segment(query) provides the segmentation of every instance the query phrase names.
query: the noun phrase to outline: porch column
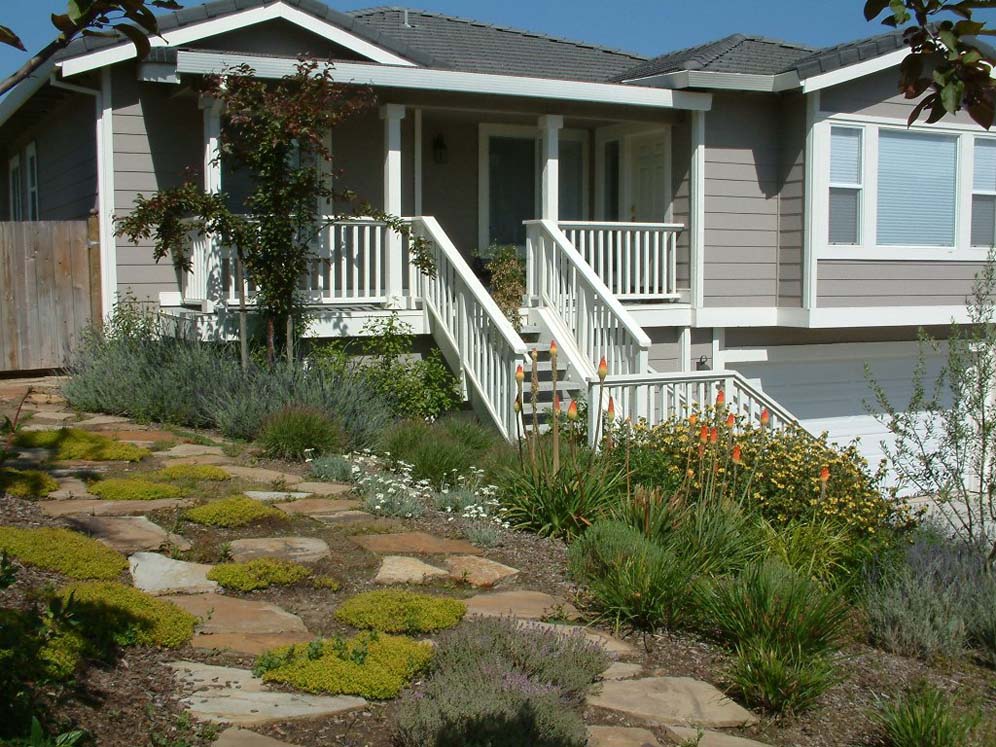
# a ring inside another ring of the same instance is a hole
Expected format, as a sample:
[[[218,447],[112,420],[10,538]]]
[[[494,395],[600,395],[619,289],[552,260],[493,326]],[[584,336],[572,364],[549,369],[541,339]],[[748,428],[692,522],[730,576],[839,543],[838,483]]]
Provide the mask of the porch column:
[[[405,106],[397,104],[386,104],[381,107],[380,114],[385,126],[384,187],[384,211],[391,216],[402,216],[402,145],[401,122],[405,115]],[[393,231],[387,231],[385,241],[385,274],[387,305],[391,308],[401,308],[403,304],[403,273],[402,260],[403,246],[401,236]]]
[[[691,303],[694,308],[704,306],[704,265],[705,243],[705,143],[706,122],[704,111],[692,111],[691,119],[690,216],[689,214]]]
[[[559,132],[563,127],[563,115],[544,115],[539,118],[538,123],[541,137],[542,149],[541,213],[540,217],[545,220],[559,221]]]
[[[203,114],[203,156],[204,190],[209,193],[220,193],[222,188],[221,164],[219,158],[219,146],[222,104],[217,100],[206,96],[201,98],[199,104]],[[222,248],[211,236],[205,236],[206,251],[201,259],[202,268],[197,267],[198,258],[195,252],[193,273],[203,272],[204,292],[203,311],[212,312],[217,304],[224,303],[224,288],[222,274]]]

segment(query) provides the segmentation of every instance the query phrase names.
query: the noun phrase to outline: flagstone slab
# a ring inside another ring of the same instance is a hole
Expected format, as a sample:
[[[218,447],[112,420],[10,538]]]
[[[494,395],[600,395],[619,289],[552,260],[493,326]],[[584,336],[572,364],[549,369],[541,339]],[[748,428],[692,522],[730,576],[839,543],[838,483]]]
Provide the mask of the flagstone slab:
[[[653,723],[708,728],[727,728],[751,725],[758,722],[757,717],[730,699],[711,684],[686,677],[652,677],[643,679],[609,681],[602,683],[599,691],[589,696],[587,700],[589,706],[604,708],[628,716],[641,718]]]
[[[189,443],[181,443],[160,452],[159,455],[171,458],[199,457],[206,456],[225,456],[222,447]],[[172,439],[175,440],[177,436],[170,434]]]
[[[39,405],[63,405],[67,404],[66,398],[62,395],[54,391],[38,390],[32,390],[26,395],[24,400],[26,404]]]
[[[237,727],[231,727],[222,732],[213,743],[211,747],[298,747],[295,745],[281,741],[252,731]]]
[[[341,483],[325,482],[300,482],[295,485],[295,490],[304,491],[315,495],[324,496],[336,496],[350,494],[353,490],[354,485]]]
[[[589,738],[588,747],[660,747],[660,743],[653,732],[646,729],[615,726],[589,726],[588,731]]]
[[[229,457],[222,455],[196,455],[198,456],[178,457],[167,457],[166,466],[183,465],[209,465],[216,466],[232,464],[233,460]],[[160,457],[166,455],[166,452],[156,452],[155,456]]]
[[[312,494],[307,492],[287,491],[265,491],[252,490],[248,491],[243,491],[245,495],[258,501],[269,503],[292,500],[297,500],[309,497]]]
[[[98,499],[71,499],[69,500],[58,500],[44,501],[39,504],[43,512],[47,515],[53,517],[77,515],[112,516],[136,516],[167,509],[184,508],[191,505],[189,501],[178,499],[164,499],[148,501],[106,501]]]
[[[82,480],[76,477],[65,477],[58,480],[59,484],[59,488],[48,495],[48,498],[54,500],[64,500],[76,498],[80,498],[97,499],[88,493],[88,485]]]
[[[129,556],[129,564],[134,586],[153,595],[182,594],[203,594],[215,591],[220,588],[217,582],[208,579],[207,574],[212,569],[212,565],[176,560],[154,552],[139,552]]]
[[[573,620],[579,617],[577,609],[565,601],[542,592],[523,590],[508,591],[479,594],[466,600],[468,616],[508,616],[525,620],[539,620],[550,617]]]
[[[305,498],[287,502],[275,504],[277,508],[289,514],[297,514],[321,518],[331,514],[358,508],[362,504],[355,500],[332,499],[326,498]]]
[[[158,430],[146,430],[134,428],[133,429],[117,430],[104,430],[100,434],[116,440],[132,442],[136,441],[143,442],[175,442],[181,439],[171,432]]]
[[[519,574],[519,570],[503,564],[481,557],[465,555],[449,557],[444,561],[452,579],[469,584],[478,588],[489,588],[504,580],[512,579]]]
[[[447,571],[428,564],[418,559],[407,556],[387,556],[383,558],[381,566],[377,575],[374,579],[374,583],[383,585],[404,584],[422,584],[440,578],[448,577]]]
[[[601,646],[611,658],[633,656],[636,652],[636,648],[632,645],[611,635],[595,629],[583,626],[549,623],[537,621],[528,621],[529,626],[551,631],[566,635],[580,635],[591,643]]]
[[[387,523],[387,520],[381,519],[367,512],[359,510],[346,510],[327,514],[316,515],[315,518],[327,524],[340,525],[356,524],[360,523],[364,524]],[[278,508],[282,507],[278,504]]]
[[[637,677],[644,671],[640,664],[625,662],[613,662],[600,676],[600,680],[619,680],[632,679]]]
[[[240,539],[229,543],[229,554],[235,562],[243,562],[263,557],[276,558],[301,563],[314,563],[330,557],[329,545],[318,537],[288,537]]]
[[[262,468],[238,466],[239,465],[223,465],[222,468],[232,476],[253,482],[269,484],[272,483],[283,483],[289,485],[293,485],[302,482],[303,478],[297,475]]]
[[[76,427],[83,428],[103,429],[109,426],[124,424],[130,422],[128,417],[105,415],[92,415],[75,424]]]
[[[42,410],[33,412],[30,423],[53,423],[62,424],[76,419],[76,413],[68,411],[57,410],[49,411]]]
[[[203,636],[244,634],[249,635],[292,633],[309,634],[300,617],[270,603],[225,596],[215,593],[195,595],[172,595],[165,598],[202,620],[194,630]]]
[[[237,727],[231,727],[222,732],[211,747],[297,747],[297,745],[282,741],[245,729]]]
[[[714,731],[703,730],[701,738],[697,743],[697,747],[771,747],[766,744],[752,740]],[[672,726],[665,726],[664,728],[668,735],[680,743],[684,743],[690,740],[695,740],[698,736],[699,730],[695,728]]]
[[[194,649],[228,651],[251,656],[257,656],[267,651],[286,646],[310,643],[316,637],[308,632],[299,632],[290,631],[281,633],[214,633],[208,634],[195,632],[190,644]]]
[[[362,708],[368,705],[364,699],[351,696],[321,696],[272,690],[248,670],[210,665],[187,661],[169,663],[186,694],[181,700],[195,718],[216,723],[227,723],[239,726],[250,726],[282,721],[322,718]]]
[[[424,532],[406,532],[398,533],[355,536],[353,541],[373,553],[394,555],[403,554],[453,554],[480,555],[482,551],[465,541],[438,537]]]
[[[102,543],[126,555],[144,551],[157,551],[165,545],[171,545],[180,550],[190,550],[191,544],[181,536],[168,532],[144,516],[132,517],[113,517],[80,516],[69,518],[68,523],[75,529],[88,534]]]

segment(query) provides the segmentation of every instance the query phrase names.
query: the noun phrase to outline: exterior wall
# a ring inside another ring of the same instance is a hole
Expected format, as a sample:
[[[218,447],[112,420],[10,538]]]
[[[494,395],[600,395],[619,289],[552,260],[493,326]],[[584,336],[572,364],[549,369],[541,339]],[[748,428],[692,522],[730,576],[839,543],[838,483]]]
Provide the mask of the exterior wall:
[[[687,116],[683,121],[671,127],[671,173],[672,221],[686,227],[678,237],[677,252],[677,288],[687,290],[690,286],[690,238],[691,234],[690,211],[691,131]]]
[[[681,370],[679,337],[681,330],[676,327],[659,327],[645,329],[652,342],[649,357],[649,362],[651,367],[658,372],[675,372]]]
[[[710,328],[705,328],[701,329],[692,329],[691,334],[690,357],[691,370],[696,370],[696,363],[704,357],[708,362],[710,368],[715,368],[715,363],[713,359],[713,342],[714,330]]]
[[[443,112],[427,110],[423,114],[422,143],[422,187],[423,213],[436,217],[459,251],[467,253],[478,246],[478,122],[467,118],[455,119]],[[433,157],[433,140],[442,136],[448,151],[447,164],[436,164]]]
[[[0,192],[0,217],[9,218],[9,188],[8,161],[14,154],[20,153],[22,170],[26,168],[25,147],[34,141],[37,154],[39,213],[40,220],[66,220],[86,218],[96,206],[97,192],[96,131],[96,113],[94,97],[67,92],[51,110],[46,112],[42,123],[23,129],[5,128],[3,144],[0,148],[0,166],[3,176]],[[22,209],[27,218],[26,201]]]
[[[189,45],[191,47],[219,51],[238,51],[258,54],[291,57],[311,56],[318,59],[363,60],[361,56],[297,25],[281,20],[273,20],[250,27],[213,36]]]
[[[804,242],[806,106],[803,95],[794,95],[783,99],[781,113],[784,124],[780,150],[780,179],[781,185],[778,204],[778,306],[802,307],[802,258]]]
[[[115,66],[112,77],[114,178],[115,184],[114,213],[119,216],[129,213],[138,194],[150,195],[157,190],[182,185],[187,167],[203,172],[203,116],[193,95],[178,95],[178,87],[138,82],[133,64]],[[141,300],[158,300],[159,292],[179,290],[176,272],[168,259],[157,264],[153,259],[151,242],[136,246],[119,237],[117,241],[117,261],[119,294],[131,293]]]
[[[895,67],[859,79],[821,90],[821,111],[829,113],[857,114],[897,119],[905,123],[919,100],[909,100],[896,91],[899,78],[899,68]],[[973,124],[971,119],[965,112],[961,112],[944,120],[964,124]]]
[[[704,289],[706,306],[775,306],[778,294],[778,251],[779,133],[782,128],[777,100],[770,96],[716,94],[712,110],[706,116],[705,219]]]
[[[781,328],[777,327],[729,328],[725,331],[725,349],[771,347],[783,346],[904,341],[912,341],[918,339],[919,328],[911,326],[905,327],[873,327],[826,329]],[[933,339],[947,339],[949,327],[930,326],[924,329]]]
[[[971,289],[975,276],[983,267],[982,263],[968,262],[820,260],[817,273],[818,303],[820,307],[938,305],[962,305]]]

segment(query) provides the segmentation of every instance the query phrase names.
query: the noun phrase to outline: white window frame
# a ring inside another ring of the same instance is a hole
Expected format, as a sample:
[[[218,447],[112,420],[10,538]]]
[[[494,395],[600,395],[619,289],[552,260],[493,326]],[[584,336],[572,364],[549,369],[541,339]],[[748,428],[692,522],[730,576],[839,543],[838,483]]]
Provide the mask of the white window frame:
[[[867,133],[864,127],[841,124],[831,125],[831,137],[833,127],[858,131],[860,139],[860,168],[859,181],[855,183],[835,182],[830,177],[828,185],[828,202],[830,190],[837,189],[857,192],[857,203],[856,218],[857,224],[855,230],[856,241],[852,243],[834,243],[830,241],[829,232],[829,221],[827,227],[827,245],[835,247],[850,247],[865,244],[864,229],[866,224],[865,215],[865,181],[868,168],[866,161],[865,142],[867,138]],[[828,203],[828,222],[829,220],[829,201]]]
[[[19,221],[23,220],[24,203],[24,180],[22,171],[20,154],[16,154],[10,158],[8,162],[7,181],[9,193],[9,219],[12,221]]]
[[[816,260],[915,261],[984,261],[988,250],[971,246],[971,211],[974,159],[974,139],[979,131],[978,126],[951,122],[907,127],[906,121],[876,116],[819,112],[813,129],[814,145],[811,173],[814,196],[812,203],[812,248]],[[877,229],[879,134],[883,129],[955,137],[957,141],[955,224],[955,245],[951,247],[917,246],[878,246]],[[832,126],[856,127],[863,129],[863,185],[859,208],[860,216],[860,241],[858,245],[829,244],[830,130]]]
[[[24,154],[24,166],[22,179],[24,183],[23,189],[24,193],[26,213],[29,221],[40,221],[40,201],[38,181],[38,160],[36,143],[33,141],[26,146]]]
[[[996,189],[992,190],[979,190],[975,188],[974,179],[974,173],[971,183],[971,190],[969,200],[968,211],[974,210],[974,196],[983,196],[996,198]],[[973,153],[972,164],[974,172],[974,147],[975,143],[981,140],[985,140],[996,143],[996,137],[976,136],[972,138]],[[972,249],[984,249],[988,251],[990,247],[982,247],[973,245]],[[969,214],[969,220],[970,226],[972,216],[971,211]],[[969,240],[971,245],[971,231],[969,231]],[[994,227],[994,236],[996,236],[996,227]]]

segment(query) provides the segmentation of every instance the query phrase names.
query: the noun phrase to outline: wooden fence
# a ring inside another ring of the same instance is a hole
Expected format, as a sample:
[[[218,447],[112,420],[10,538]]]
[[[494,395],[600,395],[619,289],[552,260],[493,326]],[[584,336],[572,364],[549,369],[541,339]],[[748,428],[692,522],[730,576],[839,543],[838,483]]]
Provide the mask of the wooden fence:
[[[0,222],[0,372],[10,372],[58,368],[66,364],[71,349],[92,320],[100,318],[100,275],[97,220],[92,218],[88,221]]]

